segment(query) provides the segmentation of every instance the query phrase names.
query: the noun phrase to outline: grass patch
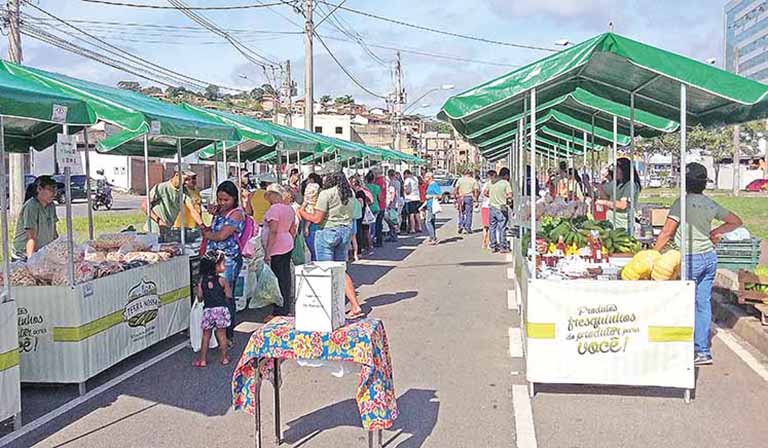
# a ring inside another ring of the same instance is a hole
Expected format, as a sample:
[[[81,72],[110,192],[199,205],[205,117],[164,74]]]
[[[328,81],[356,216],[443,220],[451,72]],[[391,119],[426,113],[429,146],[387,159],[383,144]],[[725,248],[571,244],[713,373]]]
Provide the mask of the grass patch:
[[[752,234],[761,239],[768,239],[768,196],[762,195],[755,195],[735,197],[731,195],[730,191],[722,190],[717,190],[713,191],[707,191],[706,194],[711,197],[719,204],[739,216],[744,222],[746,227]],[[672,203],[676,200],[679,194],[679,190],[675,189],[650,189],[642,191],[640,202],[656,204],[665,207],[670,207]]]

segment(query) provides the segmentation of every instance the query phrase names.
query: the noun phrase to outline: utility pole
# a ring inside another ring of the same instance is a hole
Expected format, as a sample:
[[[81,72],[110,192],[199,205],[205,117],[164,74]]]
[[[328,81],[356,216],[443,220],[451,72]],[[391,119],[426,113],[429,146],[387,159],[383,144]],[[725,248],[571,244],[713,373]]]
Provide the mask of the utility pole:
[[[734,148],[733,159],[733,181],[732,192],[734,196],[739,196],[740,192],[740,162],[741,158],[740,137],[740,125],[735,125],[733,132],[733,144]],[[734,71],[737,75],[739,72],[739,48],[734,46]]]
[[[313,0],[306,0],[305,13],[306,20],[305,25],[305,93],[304,116],[304,128],[314,133],[313,116],[313,63]]]
[[[394,103],[394,114],[393,118],[394,132],[394,144],[393,146],[396,151],[401,151],[401,123],[402,105],[405,100],[405,93],[403,88],[400,51],[396,53],[397,57],[395,71],[396,85],[396,89]]]
[[[285,96],[287,100],[288,105],[286,115],[286,125],[290,127],[292,126],[292,102],[293,90],[294,88],[291,73],[291,67],[290,60],[285,61],[285,69],[286,73],[285,82]]]
[[[20,211],[22,207],[24,198],[24,154],[9,153],[9,182],[10,214],[17,215]],[[21,64],[23,60],[19,22],[19,18],[20,0],[8,0],[7,6],[9,26],[9,48],[8,50],[9,58],[13,63]]]
[[[279,124],[279,110],[282,104],[281,90],[280,83],[276,75],[277,69],[275,66],[271,67],[272,73],[272,77],[275,82],[275,85],[273,89],[274,93],[273,102],[273,120],[272,120],[274,124]],[[278,67],[282,75],[282,67]]]

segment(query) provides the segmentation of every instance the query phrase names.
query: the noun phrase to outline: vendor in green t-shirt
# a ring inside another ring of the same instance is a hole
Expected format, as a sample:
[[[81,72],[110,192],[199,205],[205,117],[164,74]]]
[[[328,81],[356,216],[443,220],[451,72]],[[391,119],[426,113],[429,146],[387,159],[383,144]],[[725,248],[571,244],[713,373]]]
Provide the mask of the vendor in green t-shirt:
[[[715,245],[728,233],[742,226],[742,219],[703,194],[708,180],[707,170],[702,164],[690,163],[686,167],[686,234],[683,240],[683,228],[679,225],[681,220],[681,202],[679,198],[672,204],[668,217],[654,247],[655,250],[662,251],[674,237],[675,246],[684,248],[685,258],[685,280],[695,281],[694,365],[703,365],[712,364],[710,337],[710,330],[712,315],[711,300],[713,283],[716,274],[718,261]],[[713,227],[713,221],[723,222],[719,226]]]
[[[635,218],[629,216],[630,206],[637,207],[641,189],[640,178],[636,170],[634,174],[634,194],[632,194],[632,185],[630,182],[630,160],[627,158],[619,158],[617,161],[617,167],[615,180],[616,184],[616,196],[608,200],[600,199],[595,202],[596,205],[604,206],[608,208],[607,215],[607,221],[613,223],[615,229],[623,229],[628,231],[629,227],[629,220]],[[613,189],[611,185],[606,193],[613,194]]]
[[[149,206],[146,201],[142,201],[141,207],[144,212],[149,214],[150,220],[150,228],[145,228],[145,230],[155,233],[162,233],[172,227],[176,227],[182,225],[176,221],[179,215],[179,195],[180,193],[178,172],[170,180],[159,183],[150,189],[148,196]],[[189,193],[185,186],[184,197],[185,206],[190,210],[194,210],[194,205]],[[187,170],[182,172],[183,179],[186,184],[187,179],[197,175],[192,171]],[[191,213],[193,221],[200,225],[202,224],[202,219],[197,212]]]
[[[56,182],[51,176],[39,176],[27,187],[25,201],[18,218],[13,243],[12,260],[25,260],[38,250],[45,246],[58,237],[56,226],[58,220],[53,202],[56,192]]]

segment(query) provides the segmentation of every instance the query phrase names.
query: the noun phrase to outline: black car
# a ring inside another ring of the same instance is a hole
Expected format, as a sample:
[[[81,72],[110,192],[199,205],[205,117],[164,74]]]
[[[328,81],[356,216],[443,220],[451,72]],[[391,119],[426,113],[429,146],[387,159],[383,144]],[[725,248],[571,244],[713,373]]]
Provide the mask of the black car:
[[[87,195],[86,186],[87,176],[83,175],[70,175],[72,200],[87,199]],[[65,185],[64,181],[65,177],[64,175],[52,175],[52,176],[56,182],[56,194],[55,201],[60,204],[65,204]],[[25,187],[34,182],[37,176],[31,175],[25,175]]]

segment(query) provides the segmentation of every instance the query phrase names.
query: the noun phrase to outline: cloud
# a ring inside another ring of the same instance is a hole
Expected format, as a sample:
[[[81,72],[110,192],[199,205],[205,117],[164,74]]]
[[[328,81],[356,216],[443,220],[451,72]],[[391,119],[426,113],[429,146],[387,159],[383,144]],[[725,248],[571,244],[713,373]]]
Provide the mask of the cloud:
[[[530,19],[534,18],[569,26],[579,25],[585,27],[592,27],[599,26],[606,30],[609,21],[615,21],[624,16],[623,11],[626,7],[620,2],[609,0],[519,0],[515,1],[505,0],[483,0],[489,10],[504,19],[525,19],[530,27]]]

